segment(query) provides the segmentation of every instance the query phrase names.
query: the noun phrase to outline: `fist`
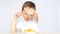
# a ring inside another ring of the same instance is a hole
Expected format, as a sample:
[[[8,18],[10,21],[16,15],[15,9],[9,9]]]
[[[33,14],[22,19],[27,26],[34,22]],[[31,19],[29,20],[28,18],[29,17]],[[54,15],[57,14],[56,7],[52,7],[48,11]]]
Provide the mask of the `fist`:
[[[22,12],[17,12],[15,15],[17,18],[21,16],[22,16]]]

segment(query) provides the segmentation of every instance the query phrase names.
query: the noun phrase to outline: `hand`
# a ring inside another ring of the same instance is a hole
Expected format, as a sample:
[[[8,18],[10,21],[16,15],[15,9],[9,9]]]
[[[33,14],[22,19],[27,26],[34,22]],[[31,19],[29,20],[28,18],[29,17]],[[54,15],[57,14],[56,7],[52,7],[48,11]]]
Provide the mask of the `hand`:
[[[18,17],[22,16],[22,12],[19,12],[15,14],[16,18],[20,18]]]

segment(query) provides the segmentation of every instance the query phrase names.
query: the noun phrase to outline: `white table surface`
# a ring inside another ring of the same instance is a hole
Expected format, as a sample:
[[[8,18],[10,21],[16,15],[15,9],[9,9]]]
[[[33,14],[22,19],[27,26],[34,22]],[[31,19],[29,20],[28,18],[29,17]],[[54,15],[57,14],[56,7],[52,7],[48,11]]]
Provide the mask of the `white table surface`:
[[[19,32],[15,33],[4,32],[0,32],[0,34],[55,34],[60,34],[60,32],[46,32],[34,33],[24,33],[20,32],[20,33]]]

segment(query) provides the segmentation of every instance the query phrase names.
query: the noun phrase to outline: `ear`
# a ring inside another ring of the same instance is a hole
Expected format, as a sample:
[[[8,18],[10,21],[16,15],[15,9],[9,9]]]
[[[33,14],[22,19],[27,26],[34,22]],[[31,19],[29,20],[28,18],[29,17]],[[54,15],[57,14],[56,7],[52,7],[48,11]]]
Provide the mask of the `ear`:
[[[38,22],[38,14],[35,10],[33,13],[33,17],[36,22]]]

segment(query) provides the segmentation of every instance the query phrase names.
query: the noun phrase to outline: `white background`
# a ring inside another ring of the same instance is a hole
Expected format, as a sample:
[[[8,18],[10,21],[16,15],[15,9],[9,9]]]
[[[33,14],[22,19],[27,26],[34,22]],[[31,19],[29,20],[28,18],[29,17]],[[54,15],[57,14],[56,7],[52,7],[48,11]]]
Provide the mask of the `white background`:
[[[60,14],[59,16],[60,12],[59,14],[60,8],[60,4],[59,6],[60,0],[30,0],[36,4],[36,7],[39,14],[40,20],[40,31],[43,32],[60,32]],[[26,0],[0,0],[0,32],[10,32],[10,28],[14,14],[17,12],[21,10],[22,6],[25,1]]]

